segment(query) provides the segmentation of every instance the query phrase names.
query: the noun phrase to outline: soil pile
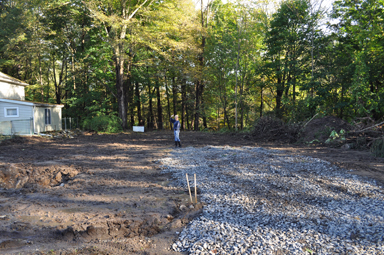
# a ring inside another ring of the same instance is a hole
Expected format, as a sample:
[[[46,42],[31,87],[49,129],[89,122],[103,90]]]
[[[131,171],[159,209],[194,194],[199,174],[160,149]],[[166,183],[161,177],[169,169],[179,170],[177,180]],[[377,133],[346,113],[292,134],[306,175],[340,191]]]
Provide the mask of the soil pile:
[[[36,184],[43,187],[53,187],[58,185],[62,185],[70,179],[74,177],[81,171],[81,167],[67,166],[61,167],[56,165],[54,166],[48,165],[44,166],[44,164],[40,165],[34,164],[0,164],[0,188],[11,189],[11,188],[20,189],[22,188],[31,189],[37,188]]]
[[[309,122],[305,127],[302,132],[300,136],[300,141],[304,142],[304,143],[308,142],[308,143],[316,140],[320,143],[324,143],[329,137],[330,134],[334,129],[338,134],[342,128],[345,131],[349,131],[353,129],[353,126],[343,120],[333,116],[326,116],[326,117],[315,119]]]

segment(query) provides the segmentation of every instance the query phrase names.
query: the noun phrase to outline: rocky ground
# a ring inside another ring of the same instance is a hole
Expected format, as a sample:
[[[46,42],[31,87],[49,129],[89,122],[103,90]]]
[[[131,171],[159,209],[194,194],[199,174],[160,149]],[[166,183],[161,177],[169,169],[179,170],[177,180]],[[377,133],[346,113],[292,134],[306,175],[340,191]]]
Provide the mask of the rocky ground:
[[[225,238],[220,229],[227,231],[231,236],[240,231],[249,231],[247,244],[256,243],[255,251],[261,247],[274,254],[284,254],[293,250],[297,252],[349,252],[361,249],[377,252],[382,246],[382,232],[383,218],[376,206],[382,206],[382,190],[379,186],[384,183],[384,160],[373,157],[367,152],[316,147],[283,145],[276,143],[258,143],[246,134],[235,135],[188,132],[181,132],[183,148],[174,150],[171,131],[155,131],[146,133],[128,133],[113,135],[83,134],[72,139],[64,138],[49,139],[36,137],[15,139],[0,144],[0,254],[185,254],[197,252],[201,247],[214,253],[227,251],[218,247],[212,249],[213,242],[202,242],[201,236],[187,231],[200,226],[204,232],[216,231],[221,240]],[[185,181],[185,172],[192,174],[197,173],[200,203],[191,205]],[[235,208],[241,217],[223,216],[214,213]],[[238,247],[240,255],[244,247],[226,242],[227,246],[221,243],[221,247]],[[245,218],[247,225],[242,225],[236,221]],[[332,229],[333,218],[338,219],[337,225]],[[345,211],[347,215],[338,214],[337,209]],[[334,250],[326,248],[325,244],[334,246]],[[348,247],[343,244],[351,240]],[[340,235],[344,229],[347,235]],[[296,191],[298,187],[306,189]]]
[[[280,150],[268,150],[261,147],[252,147],[208,146],[203,148],[189,148],[173,151],[170,156],[162,160],[164,171],[173,173],[176,187],[187,186],[185,174],[197,176],[197,184],[201,192],[200,201],[206,205],[201,216],[190,223],[182,232],[172,247],[175,251],[186,251],[190,254],[363,254],[384,254],[384,189],[374,181],[351,174],[351,170],[343,169],[323,160],[306,156],[293,156],[288,152]]]

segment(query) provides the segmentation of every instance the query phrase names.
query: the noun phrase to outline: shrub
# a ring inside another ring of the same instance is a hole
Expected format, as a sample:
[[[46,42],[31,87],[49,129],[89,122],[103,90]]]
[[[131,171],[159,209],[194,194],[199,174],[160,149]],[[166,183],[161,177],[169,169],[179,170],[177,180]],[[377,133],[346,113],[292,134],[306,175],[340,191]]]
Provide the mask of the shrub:
[[[371,147],[371,152],[377,157],[384,157],[384,137],[381,138],[374,141]]]
[[[99,132],[114,133],[121,132],[122,130],[121,122],[122,122],[120,118],[114,115],[102,115],[91,118],[86,118],[83,123],[83,129]]]

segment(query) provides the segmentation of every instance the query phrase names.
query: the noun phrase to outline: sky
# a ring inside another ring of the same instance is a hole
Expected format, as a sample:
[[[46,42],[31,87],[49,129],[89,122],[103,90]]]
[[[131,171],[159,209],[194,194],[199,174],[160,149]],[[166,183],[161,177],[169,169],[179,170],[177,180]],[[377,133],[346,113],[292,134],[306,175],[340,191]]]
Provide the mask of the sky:
[[[332,10],[332,5],[335,0],[310,0],[313,4],[316,11],[321,5],[321,8],[325,10],[329,14]],[[267,6],[269,14],[271,14],[275,12],[279,5],[279,3],[283,0],[268,0],[272,3]],[[335,23],[336,22],[337,24],[337,19],[336,21],[332,21],[328,18],[324,18],[326,19],[320,20],[320,29],[327,33],[328,29],[326,23],[327,25],[327,22]],[[201,0],[194,0],[195,2],[195,6],[197,10],[200,10],[201,4]],[[222,0],[223,3],[239,1],[244,1],[249,2],[249,0]],[[206,6],[208,2],[213,0],[203,0],[203,5]],[[257,2],[257,0],[252,0],[253,2]]]
[[[332,9],[332,3],[336,0],[310,0],[316,5],[314,6],[318,6],[320,3],[321,1],[321,6],[329,11]],[[194,0],[195,2],[196,9],[200,9],[201,4],[201,0]],[[203,0],[203,5],[206,6],[208,2],[213,0]],[[234,0],[222,0],[223,3],[232,2],[230,1],[234,2]],[[278,4],[281,0],[276,0]],[[256,2],[258,1],[253,1]],[[244,0],[246,1],[248,0]]]

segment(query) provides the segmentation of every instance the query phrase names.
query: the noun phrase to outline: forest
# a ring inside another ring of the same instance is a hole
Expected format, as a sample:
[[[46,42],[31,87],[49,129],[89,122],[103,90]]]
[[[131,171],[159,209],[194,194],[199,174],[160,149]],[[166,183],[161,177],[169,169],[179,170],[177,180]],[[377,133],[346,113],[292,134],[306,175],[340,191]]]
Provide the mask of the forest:
[[[215,0],[203,1],[181,0],[62,0],[0,0],[0,71],[31,84],[27,87],[26,99],[30,101],[63,104],[63,117],[77,117],[83,127],[93,123],[108,123],[110,131],[125,130],[134,125],[144,125],[150,129],[170,128],[169,117],[178,113],[183,130],[248,130],[263,116],[274,116],[286,122],[298,122],[307,120],[315,116],[335,116],[348,121],[364,118],[382,122],[384,115],[384,0],[336,0],[331,8],[325,8],[322,1],[294,0],[229,1]]]

